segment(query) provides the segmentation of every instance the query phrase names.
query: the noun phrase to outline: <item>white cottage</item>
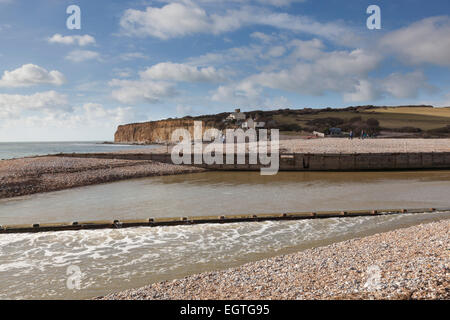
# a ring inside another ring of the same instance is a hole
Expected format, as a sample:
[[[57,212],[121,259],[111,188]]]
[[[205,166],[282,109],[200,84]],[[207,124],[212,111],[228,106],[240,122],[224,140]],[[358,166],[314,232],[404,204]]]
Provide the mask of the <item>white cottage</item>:
[[[257,121],[251,118],[249,118],[244,122],[242,124],[242,128],[245,129],[251,129],[264,128],[265,126],[265,122],[261,121]]]
[[[231,113],[227,118],[227,120],[231,120],[244,121],[246,117],[245,114],[246,113],[241,112],[240,109],[235,109],[235,112]]]

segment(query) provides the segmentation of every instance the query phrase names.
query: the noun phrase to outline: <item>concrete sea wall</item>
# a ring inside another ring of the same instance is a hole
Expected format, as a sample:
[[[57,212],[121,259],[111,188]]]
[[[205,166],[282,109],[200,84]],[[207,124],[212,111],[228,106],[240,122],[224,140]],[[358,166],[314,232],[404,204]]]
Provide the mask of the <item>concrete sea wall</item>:
[[[450,169],[450,152],[433,152],[429,153],[377,153],[331,154],[327,153],[323,154],[310,154],[298,153],[280,154],[279,158],[281,171],[354,171],[377,170],[406,170],[429,169]],[[89,158],[140,160],[150,160],[168,163],[172,163],[171,155],[167,153],[159,154],[146,154],[130,153],[126,154],[104,153],[97,153],[95,154],[59,154],[58,156]],[[214,170],[233,170],[254,171],[261,170],[262,164],[249,164],[249,155],[245,154],[245,164],[237,164],[237,154],[233,164],[194,164],[194,155],[192,155],[192,165]],[[223,155],[223,162],[226,163],[226,155]]]

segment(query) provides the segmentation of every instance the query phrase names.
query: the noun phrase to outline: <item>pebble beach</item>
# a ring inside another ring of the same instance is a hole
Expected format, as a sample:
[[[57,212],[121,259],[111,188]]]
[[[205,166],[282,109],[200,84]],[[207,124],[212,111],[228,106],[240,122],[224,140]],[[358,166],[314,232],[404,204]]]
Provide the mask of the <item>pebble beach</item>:
[[[324,139],[289,139],[280,141],[280,148],[284,149],[288,152],[309,153],[393,153],[416,152],[450,152],[450,139],[392,139],[388,138],[384,139],[363,139],[355,138],[351,140],[344,138],[326,138]]]
[[[292,254],[280,256],[246,264],[236,268],[193,275],[182,279],[157,283],[140,288],[110,294],[96,299],[117,300],[140,300],[193,299],[197,300],[216,299],[223,300],[234,299],[238,300],[257,299],[441,299],[450,299],[450,220],[443,220],[356,239],[349,240],[322,247],[313,248]]]
[[[49,157],[26,158],[0,161],[0,199],[25,195],[36,193],[54,191],[71,188],[128,179],[155,176],[199,172],[204,169],[187,166],[183,166],[150,161],[123,160],[107,159],[93,159],[49,156]]]
[[[0,160],[0,199],[52,191],[135,178],[198,172],[204,171],[204,169],[143,160],[128,160],[85,158],[67,157],[55,155],[51,156],[35,157],[5,160]],[[450,152],[450,139],[355,139],[351,140],[344,138],[304,139],[290,139],[280,140],[280,152],[317,153],[342,153],[425,152]],[[171,151],[171,147],[163,146],[158,148],[130,150],[118,152],[118,154],[129,153],[165,153]]]
[[[302,138],[294,136],[286,136],[280,135],[279,146],[280,152],[293,153],[291,152],[300,153],[400,153],[411,152],[415,153],[426,152],[450,152],[450,139],[446,138],[438,139],[402,138],[364,139],[355,138],[351,140],[347,138]],[[158,148],[130,150],[122,151],[119,153],[161,153],[170,152],[173,146],[162,146]],[[247,143],[245,148],[248,152],[250,146],[256,146],[255,143]],[[224,153],[226,150],[225,143],[223,147]],[[207,147],[206,142],[203,147]],[[270,150],[270,142],[268,146]]]

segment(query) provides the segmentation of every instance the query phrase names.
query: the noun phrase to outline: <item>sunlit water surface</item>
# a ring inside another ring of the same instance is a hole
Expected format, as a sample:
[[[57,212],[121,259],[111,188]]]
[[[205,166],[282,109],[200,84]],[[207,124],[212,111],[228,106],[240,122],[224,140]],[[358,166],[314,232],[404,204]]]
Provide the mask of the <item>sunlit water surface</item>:
[[[420,223],[447,218],[450,212],[439,212],[368,217],[344,218],[282,222],[269,222],[126,229],[55,232],[35,234],[0,234],[0,298],[88,298],[167,279],[179,278],[193,273],[230,267],[263,258]],[[0,201],[0,224],[86,220],[121,218],[142,218],[162,216],[215,215],[244,213],[283,212],[313,210],[329,210],[416,207],[450,207],[448,197],[450,193],[450,171],[431,171],[426,172],[312,173],[281,173],[274,177],[262,177],[255,173],[234,172],[226,173],[209,173],[141,179],[29,196]],[[70,289],[71,282],[67,271],[73,265],[82,272],[80,290]]]
[[[37,156],[61,153],[89,153],[114,152],[133,149],[142,149],[144,148],[151,149],[159,146],[154,145],[143,146],[135,145],[105,144],[99,141],[91,141],[87,142],[83,142],[0,142],[0,160],[33,156]]]

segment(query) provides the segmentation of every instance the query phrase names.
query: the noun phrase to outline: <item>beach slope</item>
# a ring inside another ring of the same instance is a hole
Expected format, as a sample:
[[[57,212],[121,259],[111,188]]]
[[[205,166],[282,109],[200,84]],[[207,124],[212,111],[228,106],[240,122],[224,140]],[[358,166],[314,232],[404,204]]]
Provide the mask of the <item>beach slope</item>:
[[[166,299],[291,299],[450,299],[450,220],[424,224],[333,244],[328,246],[315,248],[292,254],[280,256],[246,264],[240,267],[188,276],[184,279],[157,283],[144,287],[111,294],[99,299],[149,299],[153,300]]]
[[[0,199],[37,193],[53,191],[96,184],[136,178],[197,172],[205,171],[204,169],[187,166],[176,165],[151,161],[106,159],[89,159],[51,156],[43,157],[27,158],[7,160],[0,161]]]

